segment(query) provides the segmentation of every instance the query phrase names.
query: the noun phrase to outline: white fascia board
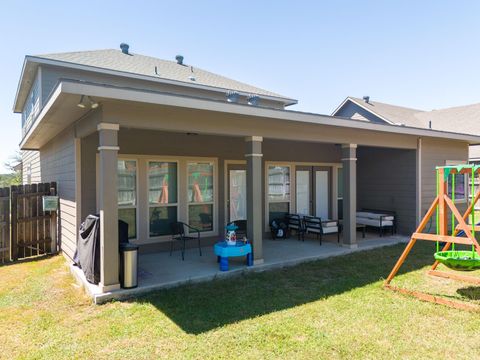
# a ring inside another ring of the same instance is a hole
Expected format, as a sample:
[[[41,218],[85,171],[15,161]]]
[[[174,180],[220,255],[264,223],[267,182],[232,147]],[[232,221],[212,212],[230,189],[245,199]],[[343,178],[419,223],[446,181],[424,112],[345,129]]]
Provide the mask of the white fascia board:
[[[27,56],[25,61],[38,63],[48,65],[57,66],[74,69],[100,73],[109,75],[126,77],[139,80],[151,81],[166,84],[212,91],[232,91],[232,89],[217,87],[206,85],[191,83],[175,80],[139,74],[116,70],[109,69],[93,66],[80,64],[57,60],[48,59],[29,55]],[[253,93],[254,94],[264,99],[281,102],[286,106],[297,104],[299,100],[289,98]],[[252,95],[252,93],[234,90],[243,96],[247,96]]]
[[[480,144],[480,136],[447,132],[420,128],[416,128],[385,124],[378,124],[312,113],[256,107],[248,105],[237,104],[191,97],[141,90],[67,80],[63,80],[59,83],[32,127],[23,142],[39,124],[61,93],[76,95],[83,95],[111,99],[170,106],[251,116],[262,117],[286,121],[300,122],[321,125],[374,131],[387,133],[391,133],[465,141],[471,144]]]

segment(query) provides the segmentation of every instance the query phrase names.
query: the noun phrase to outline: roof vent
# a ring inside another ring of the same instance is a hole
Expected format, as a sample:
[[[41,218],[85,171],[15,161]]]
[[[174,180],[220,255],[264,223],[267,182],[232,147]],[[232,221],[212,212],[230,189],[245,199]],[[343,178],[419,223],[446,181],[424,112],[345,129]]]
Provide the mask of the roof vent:
[[[250,95],[248,98],[248,105],[255,106],[257,106],[259,101],[259,96],[255,95]]]
[[[183,65],[183,63],[184,57],[181,55],[176,55],[175,60],[176,58],[177,64],[182,65]]]
[[[227,101],[231,103],[237,103],[239,99],[239,93],[234,91],[230,91],[226,93],[227,99]]]
[[[127,54],[129,54],[129,45],[125,43],[121,43],[120,46],[120,50],[121,48],[122,53]]]
[[[365,103],[369,103],[370,97],[368,96],[363,96],[363,99]]]

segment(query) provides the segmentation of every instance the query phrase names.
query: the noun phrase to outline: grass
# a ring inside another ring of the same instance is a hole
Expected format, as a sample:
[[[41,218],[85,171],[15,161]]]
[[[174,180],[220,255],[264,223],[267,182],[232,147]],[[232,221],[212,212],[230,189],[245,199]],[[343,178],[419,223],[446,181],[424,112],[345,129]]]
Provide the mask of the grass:
[[[402,250],[402,245],[385,248],[315,262],[277,271],[249,274],[238,278],[185,286],[158,292],[126,302],[114,302],[99,306],[92,305],[67,272],[63,258],[59,257],[0,267],[0,357],[33,359],[88,358],[118,358],[221,359],[225,358],[258,359],[282,358],[287,359],[395,359],[399,358],[418,359],[446,358],[469,359],[480,357],[478,338],[480,327],[480,315],[423,302],[381,289],[382,282]],[[432,244],[418,244],[396,281],[397,285],[438,293],[472,303],[480,303],[480,288],[444,279],[431,278],[423,272],[432,261]]]

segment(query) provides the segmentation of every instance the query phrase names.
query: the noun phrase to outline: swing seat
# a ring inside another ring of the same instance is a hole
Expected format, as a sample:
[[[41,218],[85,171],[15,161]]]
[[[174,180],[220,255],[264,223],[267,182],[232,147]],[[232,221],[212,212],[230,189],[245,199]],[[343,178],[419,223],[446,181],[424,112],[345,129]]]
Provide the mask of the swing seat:
[[[461,271],[472,271],[480,268],[480,256],[477,252],[469,250],[458,251],[453,251],[436,252],[434,255],[435,260],[454,270]]]

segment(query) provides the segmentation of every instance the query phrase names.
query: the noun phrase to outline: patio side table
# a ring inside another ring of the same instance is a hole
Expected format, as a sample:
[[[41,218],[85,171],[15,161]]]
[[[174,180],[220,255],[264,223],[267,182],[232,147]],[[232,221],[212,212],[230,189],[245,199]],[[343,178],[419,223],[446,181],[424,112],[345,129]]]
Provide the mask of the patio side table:
[[[217,256],[217,260],[219,264],[220,271],[229,271],[229,265],[228,258],[233,257],[246,256],[247,262],[247,266],[253,266],[252,249],[251,244],[247,243],[237,242],[236,245],[228,245],[226,241],[222,241],[214,245],[214,252]]]

